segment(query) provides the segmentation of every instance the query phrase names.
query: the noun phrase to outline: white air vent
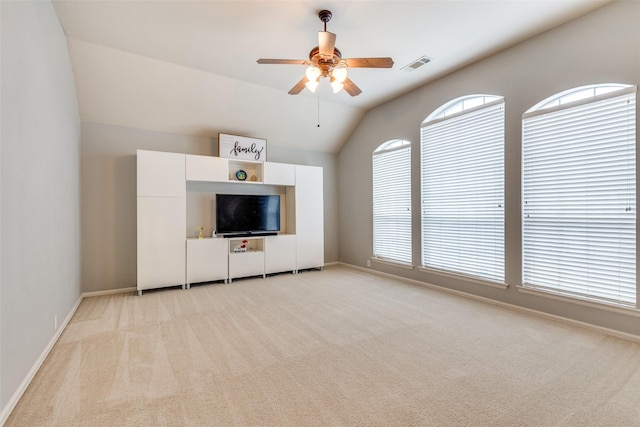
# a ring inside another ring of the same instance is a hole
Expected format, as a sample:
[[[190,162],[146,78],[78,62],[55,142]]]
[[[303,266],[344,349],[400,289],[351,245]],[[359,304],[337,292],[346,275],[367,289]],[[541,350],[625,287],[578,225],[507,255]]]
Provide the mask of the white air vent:
[[[408,71],[413,71],[418,68],[430,62],[432,59],[426,56],[423,56],[401,68],[401,70]]]

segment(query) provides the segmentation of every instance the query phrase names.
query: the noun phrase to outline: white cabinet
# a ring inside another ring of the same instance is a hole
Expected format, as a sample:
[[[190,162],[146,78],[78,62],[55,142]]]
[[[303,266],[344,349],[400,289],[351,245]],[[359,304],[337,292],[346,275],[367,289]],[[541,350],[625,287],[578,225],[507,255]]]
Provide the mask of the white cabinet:
[[[189,181],[226,182],[229,176],[227,159],[217,157],[193,155],[186,155],[186,180]]]
[[[226,281],[228,277],[228,243],[226,239],[218,238],[207,238],[201,239],[193,238],[186,240],[186,251],[187,258],[186,263],[186,281],[187,285],[194,283],[222,280]]]
[[[229,244],[229,251],[228,255],[229,265],[229,283],[234,278],[256,276],[265,276],[265,264],[264,237],[248,237],[246,238],[231,238],[227,239]]]
[[[137,289],[139,293],[147,289],[183,285],[185,277],[185,250],[184,227],[186,219],[185,203],[184,198],[158,197],[137,197]]]
[[[295,203],[295,217],[297,257],[297,270],[324,267],[324,228],[323,205],[323,171],[321,167],[296,165]]]
[[[269,236],[265,237],[265,273],[268,274],[289,271],[296,272],[296,235],[278,235],[276,236]]]
[[[323,216],[323,207],[321,201],[303,201],[298,207],[296,214],[302,217],[302,220],[298,221],[296,226],[297,246],[297,270],[312,268],[324,267],[324,239]]]
[[[244,160],[237,160],[210,156],[186,155],[186,170],[185,174],[186,181],[219,182],[232,182],[258,184],[263,183],[264,167],[266,163]],[[282,172],[277,173],[281,168],[274,167],[276,180],[282,181],[288,179],[279,177]],[[293,171],[291,175],[290,181],[293,181]],[[294,185],[281,183],[275,185]]]
[[[181,285],[185,284],[185,245],[184,234],[186,219],[186,211],[185,154],[168,153],[138,150],[137,155],[137,287],[138,294],[147,289]]]
[[[170,197],[185,197],[186,192],[185,179],[185,154],[160,152],[141,150],[137,150],[137,196]]]
[[[265,162],[263,167],[264,171],[264,183],[267,184],[287,186],[295,186],[295,165],[269,162]]]

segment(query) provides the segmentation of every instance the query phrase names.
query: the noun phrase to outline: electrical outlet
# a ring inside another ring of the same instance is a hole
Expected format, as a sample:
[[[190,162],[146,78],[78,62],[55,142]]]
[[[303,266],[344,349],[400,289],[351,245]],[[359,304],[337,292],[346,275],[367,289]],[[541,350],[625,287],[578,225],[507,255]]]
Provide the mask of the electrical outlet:
[[[371,267],[371,260],[369,259],[367,259],[366,263],[367,267]]]
[[[54,331],[57,331],[58,327],[58,318],[57,314],[55,315],[54,316]]]

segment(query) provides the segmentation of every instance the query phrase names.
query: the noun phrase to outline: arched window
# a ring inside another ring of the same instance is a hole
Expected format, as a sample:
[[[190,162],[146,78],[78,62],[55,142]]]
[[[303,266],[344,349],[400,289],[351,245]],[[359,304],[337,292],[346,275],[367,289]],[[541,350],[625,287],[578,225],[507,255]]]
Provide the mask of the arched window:
[[[411,145],[409,141],[396,139],[388,141],[380,145],[374,152],[372,157],[373,167],[373,253],[377,258],[408,263],[412,263],[411,228]]]
[[[421,234],[423,267],[438,269],[504,283],[504,101],[502,97],[487,95],[472,95],[455,99],[434,111],[422,124],[421,135],[421,190],[422,212]]]
[[[606,84],[579,87],[555,95],[539,103],[523,115],[522,161],[523,231],[523,286],[591,300],[636,306],[636,183],[635,146],[636,86]]]
[[[423,122],[423,124],[434,120],[447,117],[464,111],[468,111],[473,108],[497,101],[501,101],[503,99],[499,96],[487,95],[470,95],[454,99],[443,105],[430,114]]]

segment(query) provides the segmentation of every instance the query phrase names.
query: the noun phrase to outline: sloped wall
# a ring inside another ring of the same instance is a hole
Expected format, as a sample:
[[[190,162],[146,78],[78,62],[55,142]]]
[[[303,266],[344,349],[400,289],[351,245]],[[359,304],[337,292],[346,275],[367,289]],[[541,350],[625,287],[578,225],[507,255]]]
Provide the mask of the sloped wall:
[[[505,195],[506,209],[505,264],[506,280],[509,285],[521,284],[521,220],[520,216],[521,142],[521,115],[528,109],[548,96],[570,88],[596,83],[611,83],[640,84],[640,2],[618,1],[609,4],[582,17],[462,69],[410,93],[369,111],[339,154],[339,245],[340,261],[362,267],[372,254],[372,211],[371,156],[374,149],[387,140],[398,138],[412,141],[413,265],[420,265],[420,202],[419,127],[424,118],[441,105],[460,96],[474,94],[489,94],[503,96],[506,102]],[[374,269],[508,303],[640,335],[640,325],[635,318],[519,293],[512,287],[506,290],[494,289],[459,279],[372,263]]]

